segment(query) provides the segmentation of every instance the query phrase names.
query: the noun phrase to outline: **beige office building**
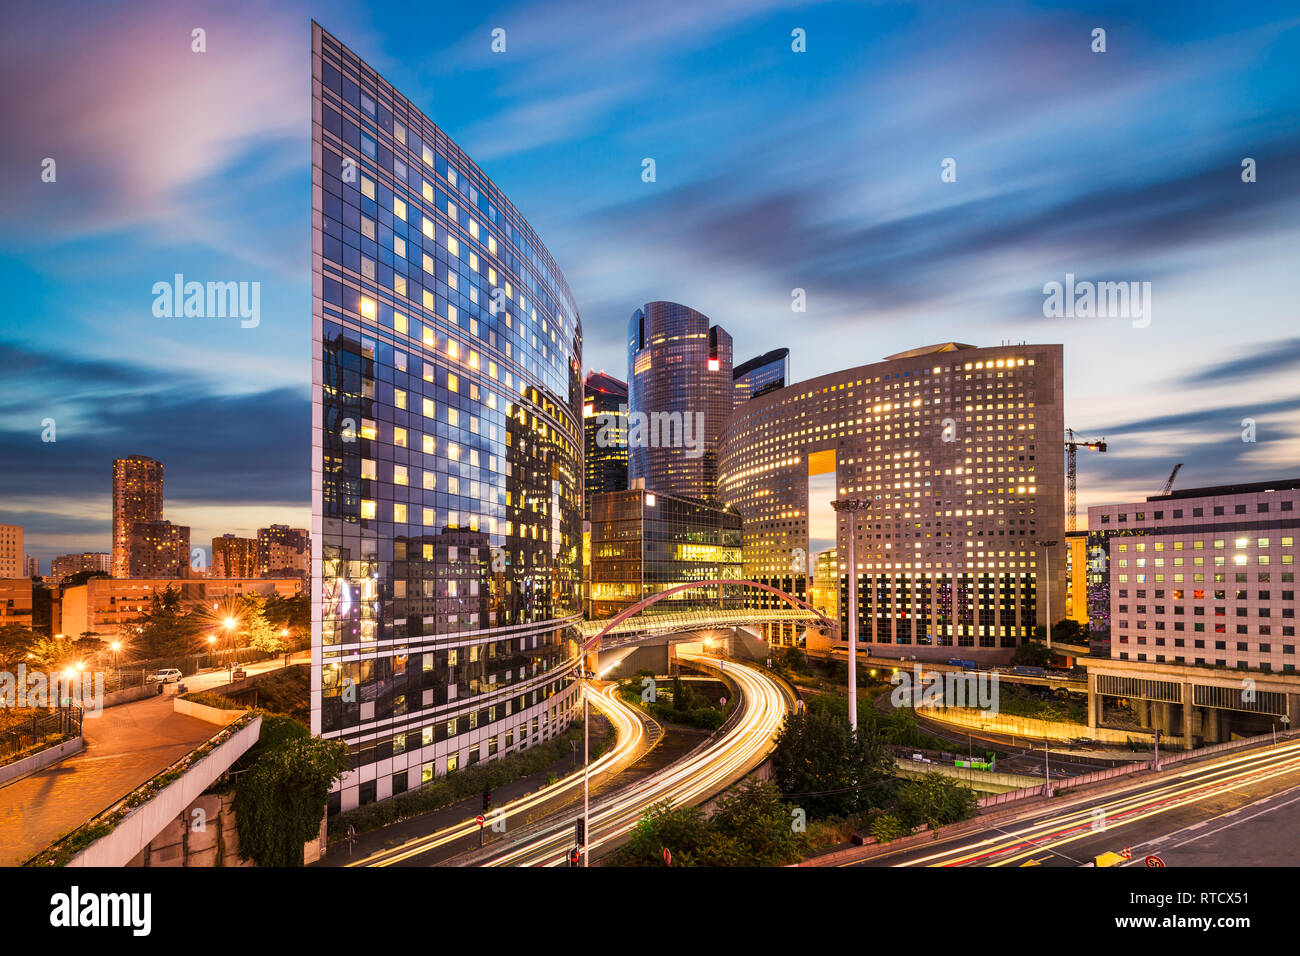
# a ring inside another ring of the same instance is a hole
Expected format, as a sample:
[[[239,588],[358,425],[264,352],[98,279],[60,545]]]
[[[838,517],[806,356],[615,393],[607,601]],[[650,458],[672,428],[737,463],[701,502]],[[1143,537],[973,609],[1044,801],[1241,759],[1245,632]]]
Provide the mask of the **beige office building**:
[[[1031,639],[1035,625],[1046,623],[1044,542],[1052,540],[1050,593],[1053,617],[1064,616],[1065,577],[1062,349],[1058,344],[985,347],[948,343],[892,355],[882,362],[833,373],[775,390],[739,406],[726,422],[719,446],[719,496],[743,515],[744,575],[805,597],[811,523],[834,527],[841,580],[841,640],[847,635],[848,519],[830,511],[830,497],[867,499],[869,507],[858,516],[854,547],[857,570],[859,639],[871,653],[887,656],[1005,660],[1016,646]],[[810,500],[810,486],[818,489],[819,500]],[[833,486],[818,477],[833,475]]]
[[[203,603],[219,603],[248,594],[277,595],[288,598],[301,591],[301,583],[294,579],[143,579],[91,578],[84,584],[64,589],[61,604],[60,632],[75,637],[87,632],[102,635],[115,635],[123,625],[131,624],[150,609],[154,595],[170,588],[175,590],[184,604]]]
[[[17,525],[0,524],[0,579],[27,577],[24,547],[24,527]]]

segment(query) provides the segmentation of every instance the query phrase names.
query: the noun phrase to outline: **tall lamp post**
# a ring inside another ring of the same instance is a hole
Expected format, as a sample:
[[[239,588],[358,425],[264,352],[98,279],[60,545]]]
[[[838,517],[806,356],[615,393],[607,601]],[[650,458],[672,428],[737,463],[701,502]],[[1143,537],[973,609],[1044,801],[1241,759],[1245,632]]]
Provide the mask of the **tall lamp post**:
[[[867,510],[870,505],[869,499],[845,498],[830,502],[836,513],[846,514],[848,526],[848,559],[849,571],[848,596],[848,704],[850,727],[856,733],[858,725],[857,710],[856,668],[858,603],[857,598],[857,580],[855,556],[856,516],[858,512]]]
[[[1054,540],[1040,541],[1035,542],[1036,546],[1044,549],[1045,565],[1045,578],[1044,587],[1046,598],[1046,615],[1047,621],[1045,630],[1047,650],[1051,650],[1052,646],[1051,625],[1051,603],[1050,550],[1058,545],[1058,541]]]

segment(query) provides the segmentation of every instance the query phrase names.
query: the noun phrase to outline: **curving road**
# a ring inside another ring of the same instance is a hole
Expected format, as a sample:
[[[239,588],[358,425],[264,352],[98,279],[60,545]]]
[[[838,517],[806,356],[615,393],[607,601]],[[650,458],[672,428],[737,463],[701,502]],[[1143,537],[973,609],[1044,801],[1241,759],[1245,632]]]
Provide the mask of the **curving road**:
[[[665,769],[591,804],[588,852],[612,848],[635,826],[645,809],[667,799],[675,805],[690,805],[705,801],[752,771],[767,758],[784,717],[793,705],[782,685],[766,672],[738,662],[723,662],[711,655],[679,652],[681,658],[714,670],[722,670],[741,690],[742,704],[733,727]],[[498,845],[474,856],[470,862],[488,866],[563,866],[573,842],[572,816],[561,824],[545,826],[534,833],[525,833],[508,847]]]
[[[1179,772],[1171,772],[1119,794],[1102,794],[1091,800],[1074,801],[1070,808],[1036,814],[986,830],[853,865],[894,866],[985,866],[1080,865],[1103,853],[1134,847],[1139,866],[1142,858],[1135,848],[1159,842],[1164,835],[1183,830],[1194,831],[1221,817],[1232,816],[1270,796],[1300,786],[1300,742],[1262,748],[1214,759]]]
[[[658,729],[652,720],[617,697],[617,684],[609,684],[592,694],[591,704],[609,717],[617,732],[617,744],[591,763],[590,771],[593,780],[603,773],[620,770],[643,754],[653,731]],[[440,851],[439,858],[446,855],[448,844],[478,836],[478,823],[472,818],[346,864],[352,866],[431,865],[439,861],[432,856],[426,861],[418,858]],[[489,816],[489,824],[500,813],[508,820],[526,820],[529,813],[544,809],[546,805],[575,791],[581,796],[583,775],[580,769],[535,792],[503,805]]]

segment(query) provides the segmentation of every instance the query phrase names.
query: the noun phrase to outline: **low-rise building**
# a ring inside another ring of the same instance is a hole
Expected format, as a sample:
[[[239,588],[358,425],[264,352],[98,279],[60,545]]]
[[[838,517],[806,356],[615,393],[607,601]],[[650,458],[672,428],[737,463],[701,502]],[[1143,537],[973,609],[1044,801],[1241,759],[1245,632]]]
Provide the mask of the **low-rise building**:
[[[289,597],[301,592],[301,583],[296,579],[223,579],[169,578],[147,579],[93,578],[80,585],[63,589],[59,632],[76,637],[88,632],[100,635],[114,635],[121,626],[133,622],[150,609],[154,595],[170,588],[175,589],[183,603],[215,603],[253,593]]]

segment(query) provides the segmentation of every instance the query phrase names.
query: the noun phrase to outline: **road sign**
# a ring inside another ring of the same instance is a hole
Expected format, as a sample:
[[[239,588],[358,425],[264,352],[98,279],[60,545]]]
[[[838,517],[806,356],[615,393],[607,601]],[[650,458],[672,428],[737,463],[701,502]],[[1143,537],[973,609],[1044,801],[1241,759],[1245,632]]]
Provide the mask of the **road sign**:
[[[1149,855],[1145,857],[1145,865],[1148,867],[1162,868],[1166,866],[1163,860],[1159,857],[1155,855]]]
[[[669,849],[665,847],[662,854],[664,859],[665,865],[671,865],[671,853]]]
[[[486,821],[484,815],[481,814],[476,816],[476,821],[479,826],[482,827],[484,826]]]

